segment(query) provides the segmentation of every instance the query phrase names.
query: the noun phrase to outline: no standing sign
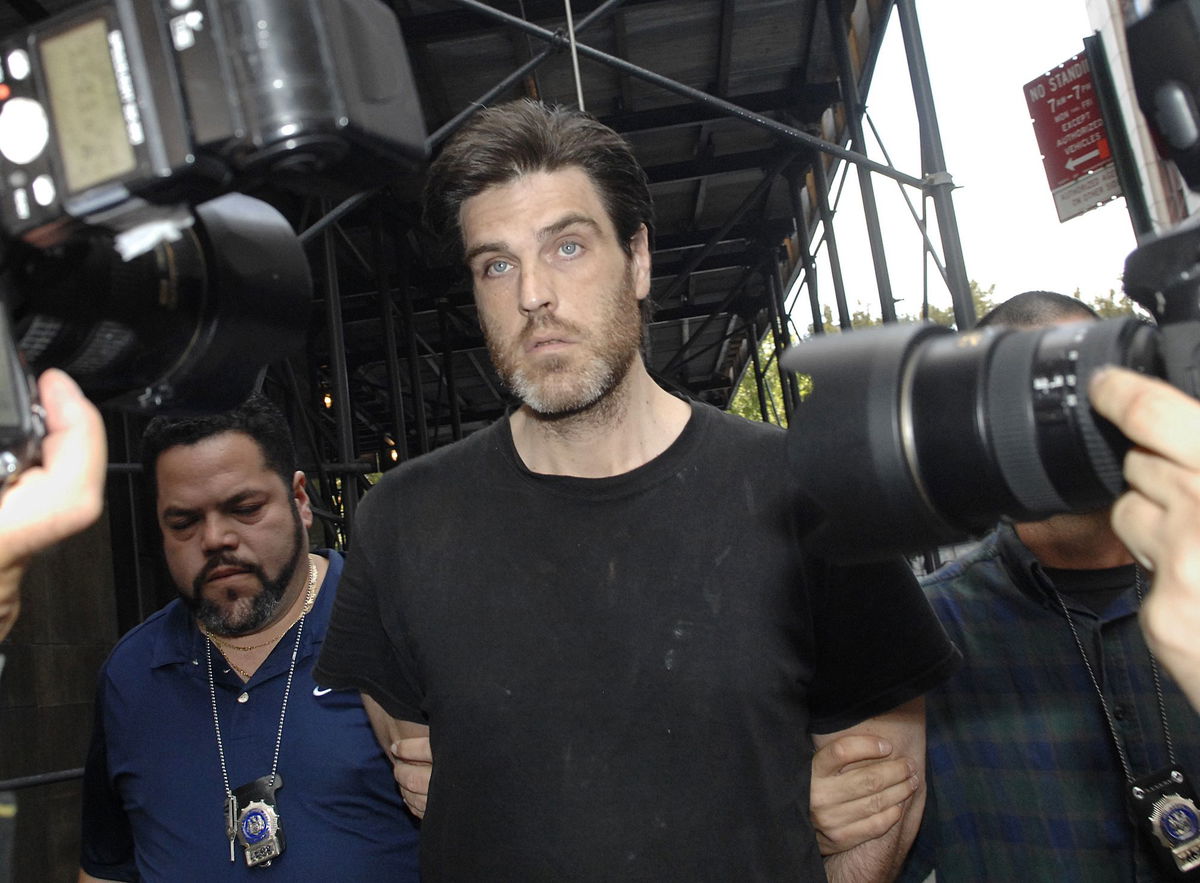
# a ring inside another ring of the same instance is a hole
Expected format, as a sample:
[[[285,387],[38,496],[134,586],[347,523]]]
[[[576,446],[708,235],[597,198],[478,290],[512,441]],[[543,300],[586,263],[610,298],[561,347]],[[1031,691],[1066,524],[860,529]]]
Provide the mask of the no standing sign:
[[[1081,53],[1024,86],[1027,104],[1060,221],[1067,221],[1122,194],[1108,138],[1086,56]]]

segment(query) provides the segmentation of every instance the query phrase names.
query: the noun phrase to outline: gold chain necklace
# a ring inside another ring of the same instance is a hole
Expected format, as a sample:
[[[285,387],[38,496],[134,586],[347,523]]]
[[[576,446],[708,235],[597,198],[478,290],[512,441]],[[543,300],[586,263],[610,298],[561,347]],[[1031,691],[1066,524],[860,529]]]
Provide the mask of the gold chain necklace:
[[[285,630],[275,637],[267,641],[253,645],[238,645],[222,641],[210,632],[202,625],[198,624],[201,631],[208,640],[217,647],[228,664],[241,676],[244,681],[249,681],[253,674],[230,660],[227,650],[249,651],[259,649],[277,643],[291,629]],[[298,619],[306,615],[311,609],[314,602],[314,590],[316,586],[317,567],[309,555],[309,572],[307,580],[304,605]]]

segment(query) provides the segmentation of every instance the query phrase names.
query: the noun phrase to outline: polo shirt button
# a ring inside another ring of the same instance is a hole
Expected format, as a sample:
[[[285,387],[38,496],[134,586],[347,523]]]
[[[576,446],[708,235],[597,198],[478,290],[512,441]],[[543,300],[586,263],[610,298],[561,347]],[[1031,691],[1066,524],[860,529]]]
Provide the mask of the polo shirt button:
[[[243,692],[236,700],[240,703],[245,703],[249,700],[249,696],[247,692]]]
[[[1118,721],[1124,722],[1129,716],[1129,709],[1124,705],[1117,705],[1114,709],[1114,718]]]

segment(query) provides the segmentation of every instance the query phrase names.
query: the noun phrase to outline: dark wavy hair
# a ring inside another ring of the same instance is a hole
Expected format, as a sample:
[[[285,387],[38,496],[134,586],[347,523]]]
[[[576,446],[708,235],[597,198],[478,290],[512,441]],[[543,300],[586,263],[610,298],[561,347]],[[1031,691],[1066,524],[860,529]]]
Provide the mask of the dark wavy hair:
[[[297,466],[297,459],[290,431],[283,415],[276,405],[263,395],[255,393],[235,409],[222,413],[190,417],[154,417],[147,426],[142,436],[142,465],[152,500],[157,500],[156,463],[163,452],[174,446],[195,444],[207,438],[229,431],[241,432],[251,437],[261,450],[266,466],[283,480],[285,487],[290,489]]]
[[[524,99],[480,110],[445,146],[430,168],[424,191],[424,221],[429,230],[462,253],[463,245],[459,216],[462,203],[490,187],[506,184],[526,174],[539,171],[552,172],[571,167],[581,168],[596,186],[625,254],[632,255],[631,239],[644,223],[653,245],[653,209],[648,180],[625,138],[584,112]]]

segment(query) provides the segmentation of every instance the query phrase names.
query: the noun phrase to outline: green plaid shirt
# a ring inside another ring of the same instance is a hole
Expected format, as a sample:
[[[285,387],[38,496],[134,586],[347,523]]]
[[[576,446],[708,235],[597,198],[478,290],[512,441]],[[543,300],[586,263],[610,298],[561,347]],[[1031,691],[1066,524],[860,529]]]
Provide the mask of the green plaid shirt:
[[[950,636],[963,652],[964,665],[947,681],[927,695],[929,807],[900,880],[921,881],[935,868],[938,883],[1077,881],[1081,883],[1166,880],[1125,814],[1123,771],[1099,702],[1051,586],[1039,564],[1007,525],[994,532],[963,557],[923,580],[929,599]],[[1147,651],[1136,619],[1137,599],[1132,586],[1100,616],[1064,597],[1113,714],[1135,778],[1169,764]],[[1162,681],[1176,761],[1196,786],[1200,771],[1200,721],[1165,672]]]

